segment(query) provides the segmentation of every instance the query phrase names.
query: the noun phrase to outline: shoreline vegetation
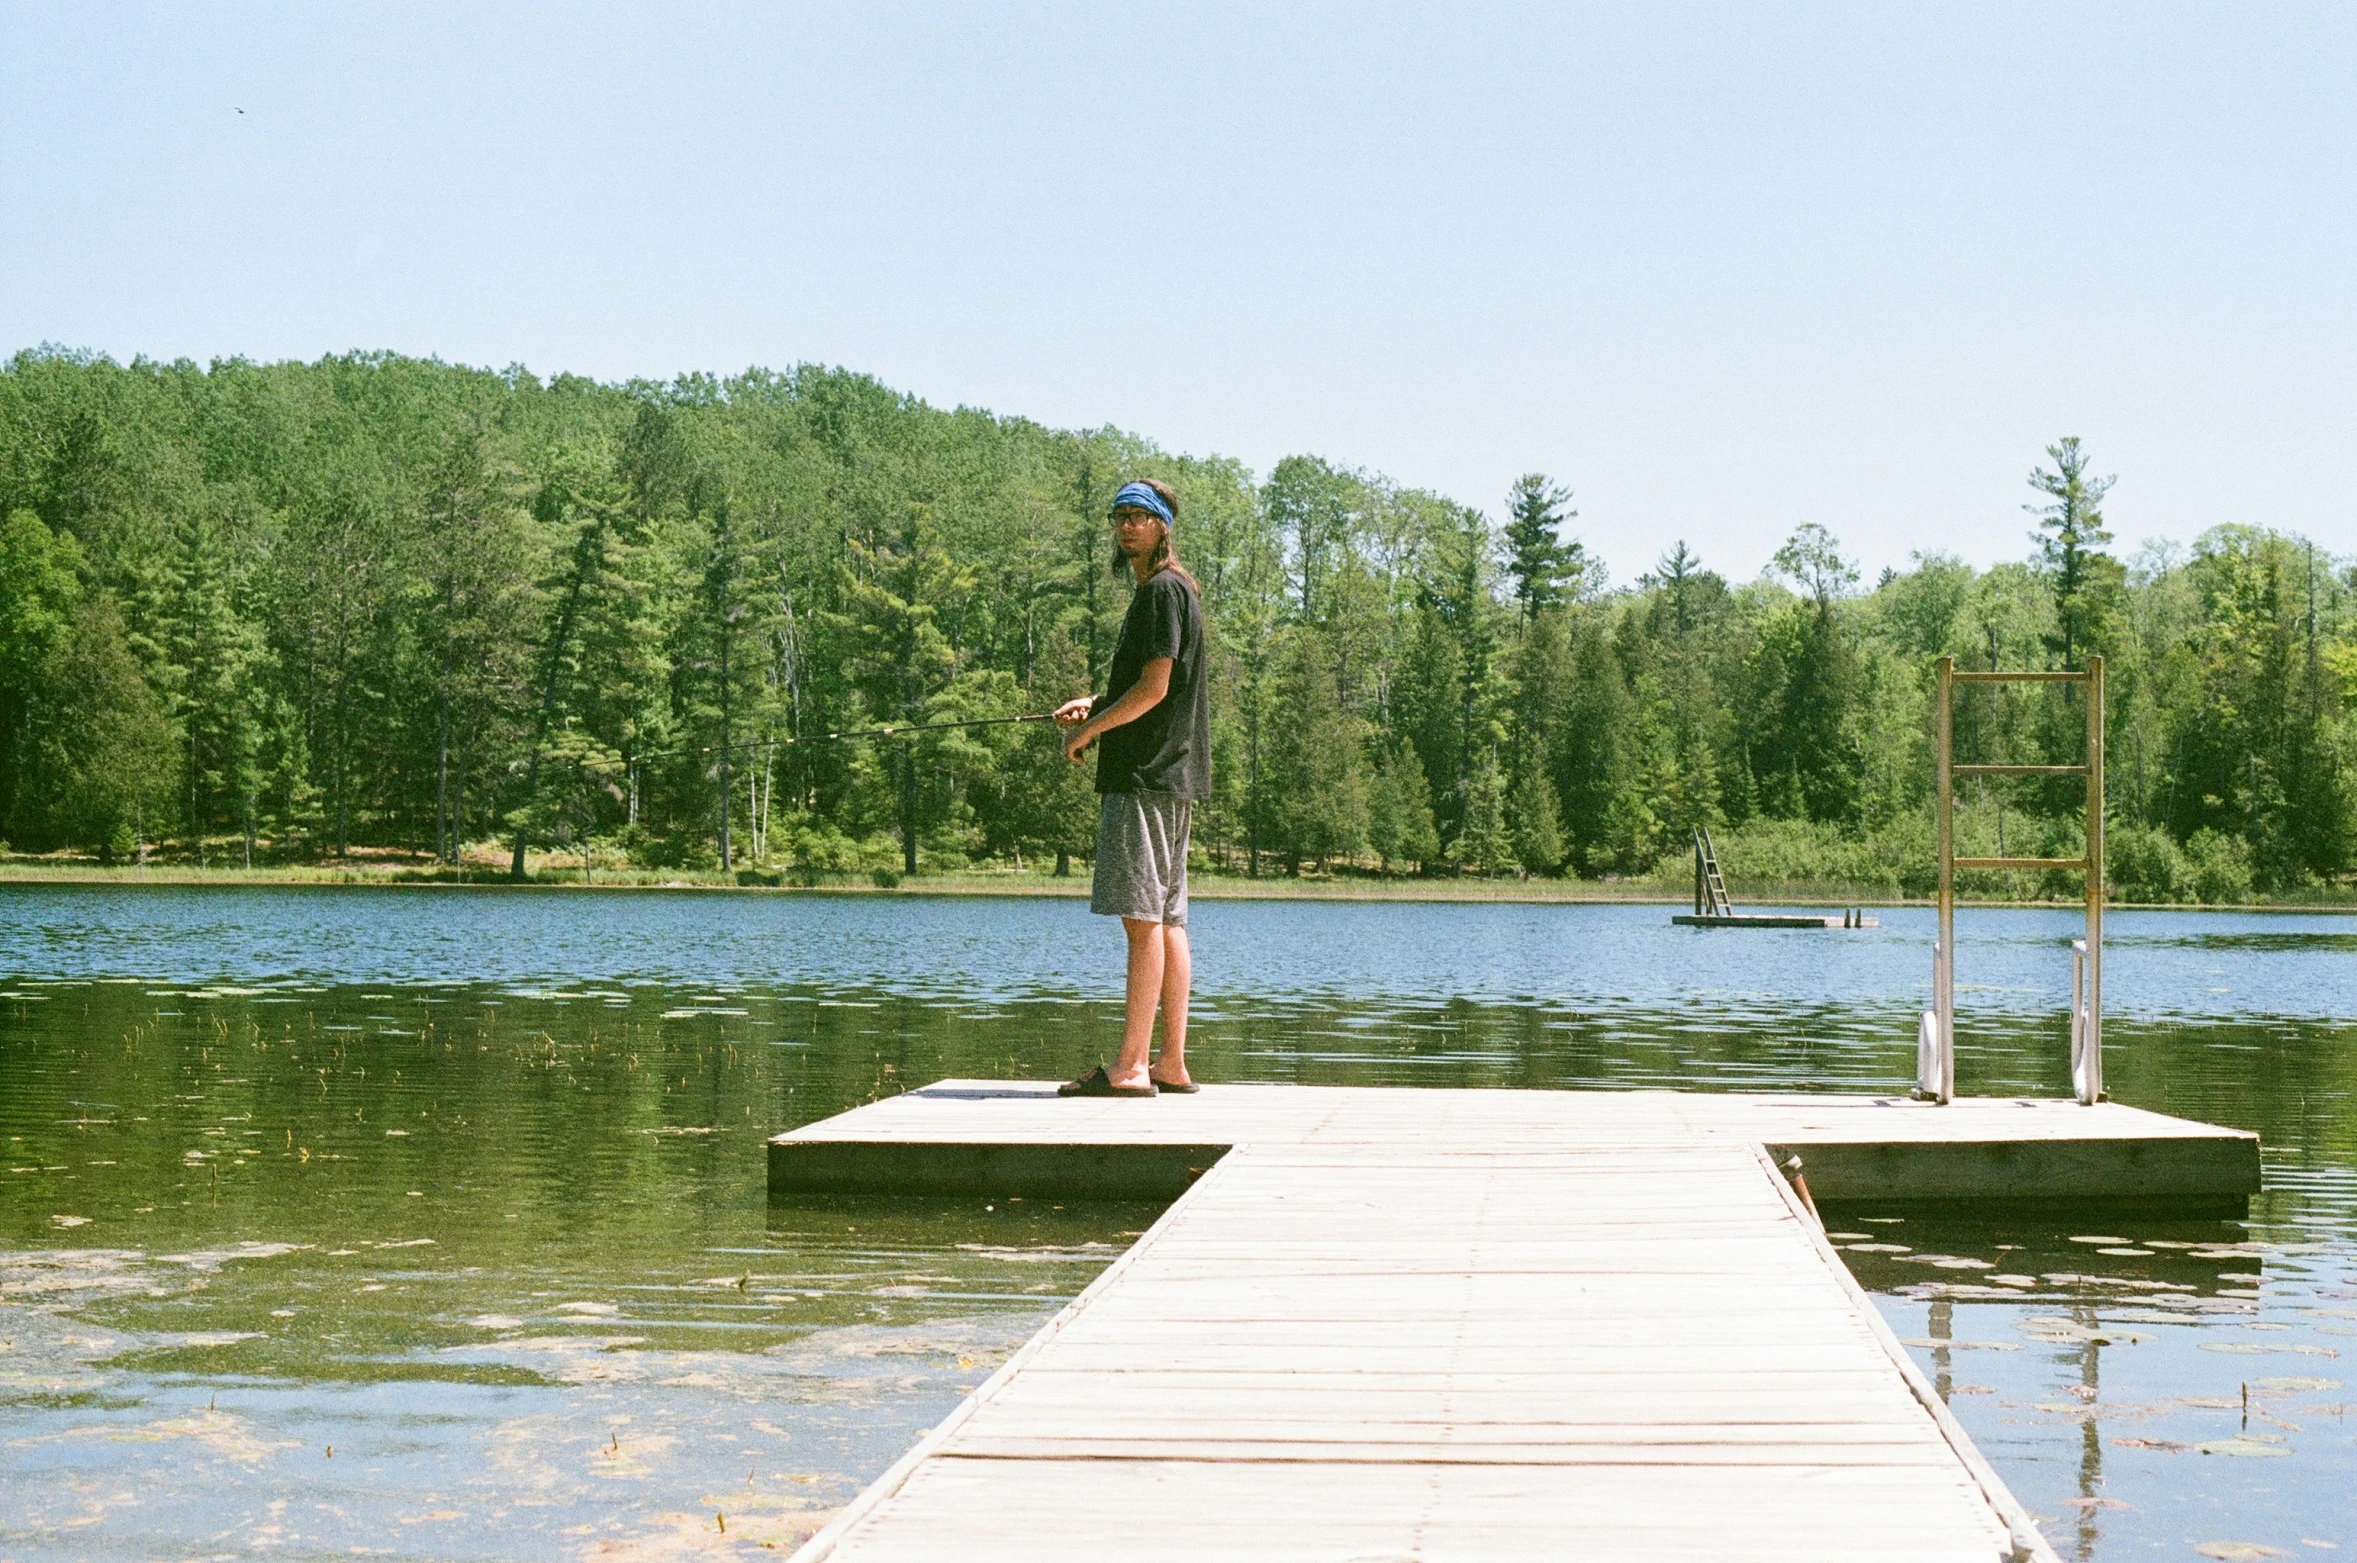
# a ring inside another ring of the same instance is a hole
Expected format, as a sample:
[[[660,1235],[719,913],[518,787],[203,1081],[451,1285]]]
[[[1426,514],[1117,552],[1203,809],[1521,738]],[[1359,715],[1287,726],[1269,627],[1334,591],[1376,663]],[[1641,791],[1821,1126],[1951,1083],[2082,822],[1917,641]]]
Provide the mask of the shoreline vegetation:
[[[2335,903],[2357,895],[2357,563],[2287,529],[2232,522],[2116,558],[2102,510],[2112,483],[2074,437],[2050,444],[2022,490],[2025,557],[1981,567],[1928,549],[1869,580],[1825,525],[1798,523],[1753,580],[1720,573],[1670,534],[1651,570],[1615,581],[1583,541],[1570,488],[1528,472],[1489,511],[1304,453],[1257,474],[1232,459],[1167,453],[1139,435],[928,405],[860,374],[817,366],[617,384],[365,352],[307,362],[153,362],[42,347],[0,362],[0,861],[246,867],[280,873],[690,883],[1009,883],[1024,866],[1073,868],[1094,849],[1097,799],[1040,714],[1102,685],[1130,588],[1111,566],[1106,508],[1123,480],[1155,474],[1179,494],[1178,549],[1205,599],[1213,788],[1192,816],[1201,872],[1266,893],[1685,900],[1694,833],[1708,828],[1737,897],[1887,902],[1932,893],[1935,667],[2064,671],[2106,658],[2106,889],[2122,903]],[[1967,775],[1954,800],[1960,856],[2058,860],[2083,852],[2084,783],[2064,774]],[[2077,685],[2050,683],[1959,691],[1952,757],[1963,766],[2071,765],[2087,744]],[[1960,875],[1974,901],[2075,902],[2075,872]]]
[[[752,891],[836,895],[1086,897],[1091,868],[1079,861],[1064,876],[1041,864],[949,868],[908,876],[888,867],[863,873],[775,866],[723,871],[593,863],[585,878],[578,853],[531,854],[525,877],[517,879],[507,856],[486,846],[452,865],[422,853],[359,852],[344,860],[199,864],[190,857],[159,851],[146,863],[105,864],[89,856],[0,854],[0,889],[54,885],[186,887],[326,887]],[[1190,892],[1198,900],[1313,900],[1447,904],[1610,904],[1687,906],[1690,888],[1669,874],[1589,880],[1524,875],[1415,877],[1355,871],[1250,877],[1195,865]],[[1883,883],[1738,878],[1729,881],[1739,911],[1790,907],[1910,907],[1932,905],[1930,897]],[[2107,909],[2357,913],[2357,891],[2311,885],[2298,892],[2230,901],[2178,902],[2107,899]],[[2037,894],[2018,888],[1959,894],[1959,904],[1999,908],[2076,908],[2078,894]]]

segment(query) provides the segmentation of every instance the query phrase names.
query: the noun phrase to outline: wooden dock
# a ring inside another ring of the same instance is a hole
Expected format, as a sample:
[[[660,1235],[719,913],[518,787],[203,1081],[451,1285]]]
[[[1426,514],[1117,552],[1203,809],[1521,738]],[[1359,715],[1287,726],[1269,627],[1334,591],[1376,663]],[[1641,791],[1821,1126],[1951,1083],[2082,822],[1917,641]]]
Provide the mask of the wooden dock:
[[[2130,1197],[2237,1202],[2258,1186],[2254,1138],[2118,1106],[1975,1100],[1937,1108],[1899,1098],[1225,1087],[1151,1101],[1060,1101],[1045,1086],[950,1081],[796,1130],[770,1142],[772,1196],[846,1190],[1180,1196],[1137,1244],[797,1556],[807,1560],[1122,1558],[2052,1559],[2029,1519],[1956,1425],[1804,1210],[1774,1162],[1797,1150],[1818,1198]]]

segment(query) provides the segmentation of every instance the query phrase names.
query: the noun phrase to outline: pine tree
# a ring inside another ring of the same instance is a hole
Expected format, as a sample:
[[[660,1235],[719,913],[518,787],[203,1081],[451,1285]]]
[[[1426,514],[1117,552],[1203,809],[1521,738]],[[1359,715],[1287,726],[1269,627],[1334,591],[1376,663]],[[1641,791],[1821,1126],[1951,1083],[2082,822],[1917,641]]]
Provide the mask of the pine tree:
[[[1773,813],[1828,822],[1855,821],[1861,797],[1862,759],[1849,724],[1855,669],[1851,646],[1836,617],[1836,604],[1858,578],[1826,529],[1810,522],[1800,527],[1775,554],[1775,567],[1802,588],[1807,597],[1771,620],[1758,654],[1765,698],[1756,707],[1752,760],[1763,781],[1763,806]]]
[[[1278,461],[1263,489],[1263,500],[1272,530],[1283,542],[1295,597],[1294,616],[1305,624],[1319,622],[1331,609],[1324,591],[1346,548],[1362,496],[1362,486],[1356,475],[1336,469],[1318,458],[1295,456]]]
[[[1572,860],[1583,873],[1601,873],[1616,862],[1615,840],[1628,840],[1629,809],[1624,799],[1635,787],[1635,708],[1618,656],[1600,620],[1581,621],[1571,651],[1571,681],[1565,708],[1557,725],[1551,758]]]
[[[18,508],[0,520],[0,829],[10,828],[21,780],[32,760],[30,732],[47,659],[73,630],[75,607],[81,592],[77,571],[81,554],[70,535],[54,535],[35,512]]]
[[[1568,508],[1572,491],[1551,485],[1543,474],[1529,473],[1518,479],[1509,492],[1505,538],[1507,571],[1513,582],[1513,595],[1527,622],[1577,592],[1584,579],[1588,563],[1582,543],[1576,540],[1565,543],[1560,535],[1562,525],[1578,515]]]
[[[1069,730],[1050,722],[1021,728],[1019,739],[1001,763],[999,829],[1014,854],[1053,855],[1056,876],[1070,876],[1072,859],[1092,852],[1098,811],[1091,763],[1075,765],[1063,753]],[[1088,693],[1085,653],[1070,631],[1060,626],[1047,634],[1032,661],[1033,676],[1023,704],[1031,712],[1050,711],[1068,700]]]
[[[1554,787],[1543,766],[1532,764],[1521,769],[1506,800],[1506,813],[1514,845],[1514,855],[1526,871],[1550,877],[1560,872],[1565,853]]]
[[[1276,703],[1278,711],[1265,760],[1273,844],[1297,874],[1304,861],[1320,862],[1353,856],[1367,845],[1370,788],[1363,757],[1360,721],[1340,706],[1329,639],[1312,628],[1298,625],[1290,631]]]
[[[267,654],[260,625],[235,602],[231,543],[210,517],[199,512],[180,527],[166,585],[154,616],[160,641],[174,674],[166,706],[182,738],[183,769],[181,806],[200,866],[206,861],[205,835],[221,823],[235,824],[249,842],[253,833],[252,801],[258,791],[258,760],[261,742],[255,672]]]
[[[138,852],[172,823],[180,765],[178,742],[161,699],[147,682],[112,597],[94,590],[80,595],[69,631],[54,644],[38,674],[24,770],[10,827],[17,840],[94,847],[110,861]]]
[[[1494,752],[1485,750],[1477,759],[1466,783],[1465,825],[1449,854],[1463,870],[1482,873],[1495,872],[1516,862],[1515,846],[1507,825],[1505,781]]]
[[[2053,598],[2057,629],[2045,639],[2066,668],[2078,668],[2082,655],[2100,646],[2121,573],[2118,564],[2100,550],[2113,536],[2104,526],[2100,506],[2117,479],[2090,477],[2078,437],[2066,437],[2046,450],[2056,469],[2034,468],[2028,482],[2047,499],[2022,508],[2038,518],[2040,531],[2032,534]]]
[[[1388,749],[1372,791],[1369,809],[1368,842],[1388,873],[1395,865],[1429,866],[1441,855],[1424,766],[1404,737]]]
[[[891,726],[924,721],[961,670],[958,650],[941,628],[943,614],[981,586],[978,573],[951,557],[932,533],[928,508],[907,504],[891,538],[872,545],[851,539],[839,577],[838,593],[852,651],[850,676],[866,700],[871,719]],[[915,740],[894,740],[886,758],[899,791],[897,821],[902,843],[904,872],[915,874],[921,821],[919,769],[933,750]]]
[[[511,801],[509,823],[513,833],[510,877],[525,878],[533,826],[546,812],[540,793],[541,771],[552,740],[561,729],[564,704],[574,687],[579,666],[578,632],[587,610],[610,575],[607,546],[617,514],[609,494],[577,468],[561,468],[547,475],[533,503],[535,519],[549,535],[564,540],[541,594],[548,606],[540,642],[534,649],[530,697],[534,705],[520,767],[520,791]]]

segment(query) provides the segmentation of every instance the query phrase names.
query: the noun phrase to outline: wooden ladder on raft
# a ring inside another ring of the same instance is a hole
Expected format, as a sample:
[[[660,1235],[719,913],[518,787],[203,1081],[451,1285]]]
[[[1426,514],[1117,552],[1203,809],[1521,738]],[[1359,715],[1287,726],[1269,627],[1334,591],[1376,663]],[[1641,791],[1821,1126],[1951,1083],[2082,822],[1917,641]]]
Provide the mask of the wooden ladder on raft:
[[[1698,916],[1731,916],[1731,901],[1717,859],[1714,843],[1706,826],[1695,826],[1694,831],[1694,914]]]

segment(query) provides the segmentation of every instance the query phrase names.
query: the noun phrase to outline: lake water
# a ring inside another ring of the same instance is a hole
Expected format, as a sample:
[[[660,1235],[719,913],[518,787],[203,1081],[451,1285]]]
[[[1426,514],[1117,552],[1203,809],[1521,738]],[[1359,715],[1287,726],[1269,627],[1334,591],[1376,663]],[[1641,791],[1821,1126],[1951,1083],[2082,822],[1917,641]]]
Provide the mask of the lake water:
[[[1119,1030],[1119,938],[1070,900],[438,889],[17,888],[0,901],[0,1560],[298,1556],[670,1558],[788,1548],[901,1453],[1154,1217],[1152,1208],[993,1200],[768,1205],[760,1145],[765,1135],[946,1074],[1063,1078],[1105,1055]],[[2107,1073],[2118,1100],[2261,1132],[2269,1187],[2244,1221],[1829,1211],[1854,1266],[1992,1460],[2070,1558],[2319,1556],[2357,1548],[2357,1432],[2346,1387],[2357,1351],[2357,924],[2343,918],[2115,912],[2107,948]],[[1204,1079],[1478,1087],[1892,1090],[1907,1084],[1930,968],[1930,914],[1887,910],[1878,931],[1725,933],[1672,929],[1667,908],[1198,901],[1193,1061]],[[2070,913],[1985,910],[1959,920],[1960,1090],[2063,1095]]]

